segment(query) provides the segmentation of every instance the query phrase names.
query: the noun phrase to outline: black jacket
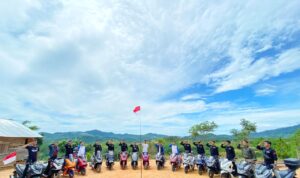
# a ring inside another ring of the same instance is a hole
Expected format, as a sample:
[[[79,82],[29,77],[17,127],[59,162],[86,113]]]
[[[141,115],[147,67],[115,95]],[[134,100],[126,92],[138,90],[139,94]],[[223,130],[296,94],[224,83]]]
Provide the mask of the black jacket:
[[[210,148],[210,152],[211,156],[215,156],[213,157],[218,156],[219,156],[219,154],[218,147],[216,146],[211,145],[208,143],[207,144],[207,148],[208,146]]]
[[[186,144],[182,142],[180,144],[183,146],[186,153],[191,153],[191,145],[188,143]]]
[[[132,145],[131,143],[130,147],[132,148],[132,152],[139,152],[139,148],[138,145]]]
[[[65,147],[66,152],[65,155],[67,157],[71,154],[73,154],[73,146],[68,144],[66,144]]]
[[[232,161],[233,159],[234,161],[235,155],[235,151],[233,147],[229,145],[230,146],[226,146],[222,144],[221,143],[221,147],[224,148],[225,148],[226,153],[226,157],[227,159]]]
[[[195,145],[197,149],[197,153],[203,155],[205,154],[205,150],[203,144],[198,143],[194,142],[193,144]]]
[[[108,151],[114,151],[114,144],[109,144],[107,141],[106,146],[108,147]]]
[[[94,144],[93,146],[95,149],[95,154],[96,156],[98,150],[99,151],[101,152],[102,150],[102,146],[99,144]]]
[[[128,147],[126,143],[120,143],[119,146],[121,147],[121,151],[124,152],[128,150]]]
[[[262,150],[263,151],[264,161],[266,165],[269,165],[274,164],[275,160],[276,162],[278,158],[277,157],[276,151],[274,149],[270,148],[268,149],[264,147],[258,145],[257,148],[258,150]]]

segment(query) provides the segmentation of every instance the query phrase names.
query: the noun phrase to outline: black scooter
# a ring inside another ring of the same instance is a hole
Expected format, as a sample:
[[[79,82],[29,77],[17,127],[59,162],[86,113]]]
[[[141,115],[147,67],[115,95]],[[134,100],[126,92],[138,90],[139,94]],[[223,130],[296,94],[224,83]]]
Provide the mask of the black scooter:
[[[42,175],[44,172],[47,166],[47,164],[37,163],[32,163],[34,164],[30,164],[26,174],[26,178],[34,178],[43,177]],[[14,171],[12,176],[9,177],[11,178],[22,178],[26,165],[22,164],[16,164],[15,171]]]

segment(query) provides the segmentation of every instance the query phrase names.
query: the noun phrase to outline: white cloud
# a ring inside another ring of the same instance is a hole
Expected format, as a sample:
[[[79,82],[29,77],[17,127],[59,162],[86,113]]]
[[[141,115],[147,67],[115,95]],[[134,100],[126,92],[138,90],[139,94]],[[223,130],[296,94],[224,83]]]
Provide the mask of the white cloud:
[[[237,71],[233,72],[222,79],[218,84],[219,85],[216,91],[217,93],[241,88],[257,82],[258,81],[267,79],[278,76],[281,74],[290,72],[300,68],[299,58],[300,54],[300,48],[293,49],[287,50],[279,55],[279,56],[272,59],[268,58],[264,58],[257,61],[253,64],[247,64],[246,68],[240,70],[236,69]]]
[[[270,95],[276,92],[277,90],[276,86],[270,85],[264,85],[259,87],[255,90],[256,96],[265,96]]]
[[[235,1],[218,3],[203,1],[176,2],[171,1],[90,1],[86,4],[81,1],[53,1],[49,2],[31,1],[20,1],[17,8],[13,4],[1,2],[0,9],[0,75],[0,109],[5,117],[33,120],[40,123],[43,130],[48,131],[72,130],[81,129],[86,130],[96,128],[108,131],[125,132],[133,132],[136,128],[128,126],[135,118],[131,111],[136,104],[143,107],[142,116],[149,125],[148,131],[160,131],[164,124],[173,120],[179,125],[170,126],[165,132],[170,133],[179,128],[187,128],[191,122],[177,117],[183,113],[191,113],[232,107],[230,102],[205,103],[198,94],[183,97],[180,102],[160,101],[165,96],[188,87],[195,83],[201,83],[216,87],[217,93],[243,87],[264,79],[280,75],[300,68],[298,60],[299,48],[294,48],[281,52],[277,57],[263,58],[254,63],[252,57],[255,52],[274,48],[273,42],[279,36],[284,39],[299,30],[299,1],[279,2],[268,1],[264,2],[247,2]],[[192,99],[198,99],[193,102],[185,102]],[[28,107],[25,103],[32,103]],[[66,122],[70,125],[61,125]]]
[[[190,95],[186,95],[181,98],[181,100],[185,101],[188,100],[197,100],[203,98],[203,96],[199,94],[188,94]]]

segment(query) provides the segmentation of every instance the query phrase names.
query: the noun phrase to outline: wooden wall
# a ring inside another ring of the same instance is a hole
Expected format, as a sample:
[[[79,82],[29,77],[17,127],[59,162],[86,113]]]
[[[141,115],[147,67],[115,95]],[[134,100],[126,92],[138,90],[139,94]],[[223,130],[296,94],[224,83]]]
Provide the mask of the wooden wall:
[[[1,160],[10,153],[14,152],[15,150],[17,153],[17,161],[22,161],[27,158],[27,156],[28,154],[26,149],[18,149],[16,148],[25,144],[27,138],[16,138],[4,137],[0,137],[0,160]],[[4,166],[2,161],[0,161],[0,168],[7,167],[7,166],[11,166],[14,164]],[[33,138],[28,138],[31,139]]]

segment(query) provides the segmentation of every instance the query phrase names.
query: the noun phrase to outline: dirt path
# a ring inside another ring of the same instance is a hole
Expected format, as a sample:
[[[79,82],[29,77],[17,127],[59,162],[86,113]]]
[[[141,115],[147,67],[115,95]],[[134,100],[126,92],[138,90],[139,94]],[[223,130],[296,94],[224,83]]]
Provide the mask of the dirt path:
[[[182,168],[176,172],[172,172],[169,163],[167,163],[165,168],[162,170],[156,170],[155,164],[156,163],[152,160],[150,164],[151,166],[149,170],[143,170],[142,173],[142,178],[202,178],[200,177],[205,178],[209,177],[206,174],[202,176],[198,175],[197,170],[193,172],[186,174],[184,173]],[[74,177],[78,177],[99,178],[101,177],[106,178],[141,178],[140,169],[136,170],[132,170],[130,166],[125,170],[121,170],[119,165],[117,161],[114,167],[114,168],[114,169],[110,171],[106,169],[104,165],[102,167],[102,171],[101,173],[97,173],[93,172],[89,167],[87,171],[87,176],[83,176],[77,175]],[[8,170],[4,170],[0,171],[0,178],[8,178],[11,174],[13,170],[11,169],[6,169]],[[300,170],[298,170],[297,173],[299,178],[300,174]],[[215,176],[218,177],[220,176]]]

